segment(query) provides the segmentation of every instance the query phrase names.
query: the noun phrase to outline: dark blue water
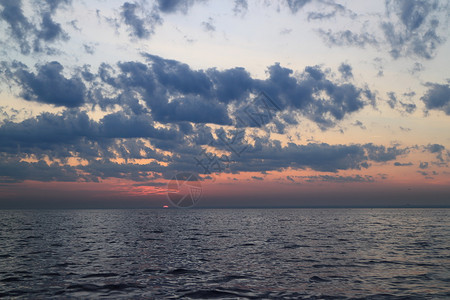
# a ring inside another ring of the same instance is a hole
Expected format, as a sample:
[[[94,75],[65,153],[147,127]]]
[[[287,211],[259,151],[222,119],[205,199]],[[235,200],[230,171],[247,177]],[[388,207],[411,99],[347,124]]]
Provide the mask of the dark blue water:
[[[276,299],[367,298],[371,299],[398,298],[450,298],[450,209],[318,209],[162,210],[83,210],[61,211],[0,211],[0,296],[16,298],[179,298],[208,299],[215,298],[248,299],[272,298]]]

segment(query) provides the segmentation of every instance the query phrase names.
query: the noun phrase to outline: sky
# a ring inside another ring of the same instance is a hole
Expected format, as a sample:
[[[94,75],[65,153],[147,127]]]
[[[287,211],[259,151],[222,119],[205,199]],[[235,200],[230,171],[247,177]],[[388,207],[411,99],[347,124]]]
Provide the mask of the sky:
[[[174,176],[189,178],[202,188],[198,207],[341,207],[450,206],[450,4],[446,1],[398,0],[374,1],[294,0],[267,1],[160,0],[152,1],[0,0],[0,207],[23,205],[39,207],[77,206],[84,207],[159,207],[172,204],[167,197]]]

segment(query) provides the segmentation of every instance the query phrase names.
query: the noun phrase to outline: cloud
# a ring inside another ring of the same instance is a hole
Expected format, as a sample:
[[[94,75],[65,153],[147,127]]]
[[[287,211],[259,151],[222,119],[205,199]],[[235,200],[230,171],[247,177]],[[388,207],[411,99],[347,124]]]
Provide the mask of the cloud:
[[[364,130],[368,129],[366,127],[361,121],[357,120],[351,125],[353,125],[359,127]]]
[[[394,166],[410,166],[414,164],[412,162],[404,163],[396,162],[395,161]]]
[[[352,68],[349,64],[343,63],[339,66],[339,68],[338,69],[344,79],[347,80],[353,78]]]
[[[215,87],[214,93],[218,100],[223,103],[229,103],[232,101],[244,101],[249,98],[249,94],[253,89],[254,81],[251,77],[249,72],[243,68],[237,66],[237,68],[222,70],[224,71],[219,71],[216,69],[209,69],[207,73]]]
[[[76,76],[69,78],[64,77],[62,73],[64,68],[59,62],[53,61],[37,67],[37,74],[35,74],[22,67],[15,70],[14,75],[22,90],[19,96],[28,101],[35,101],[48,104],[52,104],[56,106],[77,107],[83,105],[86,101],[85,97],[86,87],[80,78]]]
[[[410,114],[414,112],[416,109],[416,105],[413,103],[408,103],[400,102],[401,106],[405,112],[410,113]]]
[[[288,28],[282,28],[284,29],[280,30],[280,34],[283,35],[287,35],[291,33],[292,31],[292,29]]]
[[[388,92],[387,94],[389,99],[387,101],[388,105],[393,109],[397,107],[400,107],[399,111],[403,113],[407,112],[405,113],[413,114],[417,107],[416,104],[412,103],[407,103],[399,100],[394,92]],[[415,94],[414,92],[412,93],[406,93],[403,95],[409,98],[413,97]]]
[[[93,129],[91,121],[86,113],[70,112],[68,111],[61,115],[57,115],[50,113],[43,113],[34,118],[30,118],[18,123],[12,122],[7,122],[0,127],[0,136],[2,137],[1,148],[4,152],[8,147],[13,151],[17,151],[17,145],[20,144],[23,151],[27,151],[27,148],[40,147],[43,149],[49,149],[55,144],[71,143],[75,142],[78,138],[85,136],[89,136],[93,134]]]
[[[44,13],[42,17],[41,29],[38,35],[39,38],[45,41],[50,41],[50,42],[54,41],[58,39],[67,39],[67,35],[63,32],[61,25],[53,21],[50,13]]]
[[[387,102],[388,104],[392,109],[396,107],[398,102],[399,102],[397,98],[395,93],[393,92],[388,92],[387,94],[389,99],[388,100]]]
[[[159,10],[164,13],[173,13],[179,11],[183,13],[187,13],[188,9],[195,3],[195,0],[157,0]]]
[[[437,144],[430,144],[426,146],[425,145],[425,149],[429,151],[431,153],[439,153],[446,149],[445,148],[443,145]]]
[[[288,6],[292,13],[296,13],[301,9],[307,4],[313,1],[309,0],[286,0]]]
[[[348,9],[344,6],[333,1],[317,1],[315,2],[320,4],[325,7],[320,7],[315,11],[308,12],[308,16],[307,19],[308,21],[315,20],[326,20],[332,18],[334,18],[338,13],[343,16],[347,15],[352,19],[356,18],[357,15],[350,10]]]
[[[335,9],[328,12],[319,11],[310,13],[308,19],[325,19],[334,17],[338,11],[343,14],[347,14],[353,19],[357,21],[348,27],[336,30],[319,28],[317,32],[328,46],[351,46],[363,48],[367,46],[372,46],[379,50],[388,49],[391,56],[395,59],[402,57],[413,57],[423,59],[431,59],[436,55],[438,47],[444,44],[449,20],[448,9],[448,3],[444,1],[404,0],[386,0],[386,10],[384,15],[380,15],[378,19],[373,19],[373,15],[357,15],[349,11],[344,7],[340,7],[334,3],[328,5]],[[379,26],[370,26],[375,24]],[[359,31],[353,28],[359,28]]]
[[[27,36],[28,32],[33,26],[28,20],[25,16],[22,9],[22,4],[21,0],[11,0],[7,1],[1,1],[0,5],[4,7],[0,15],[1,19],[9,25],[10,33],[13,38],[18,42],[20,47],[20,51],[24,54],[28,54],[30,51],[30,46],[27,40]]]
[[[278,64],[268,67],[269,78],[264,81],[256,81],[255,85],[258,89],[266,92],[279,102],[283,108],[299,111],[316,123],[323,129],[334,126],[336,122],[342,120],[346,115],[361,109],[367,104],[369,99],[367,97],[370,93],[349,83],[343,84],[335,83],[327,78],[327,74],[318,66],[314,66],[306,67],[303,73],[296,77],[292,76],[293,70],[282,67]]]
[[[23,5],[21,0],[4,0],[0,4],[3,9],[0,14],[0,20],[4,21],[9,27],[5,30],[9,35],[19,46],[21,53],[25,55],[35,52],[39,52],[46,51],[51,53],[56,51],[45,46],[46,44],[61,40],[68,40],[69,36],[66,34],[61,25],[53,20],[53,16],[59,8],[70,4],[69,0],[38,1],[32,4],[35,6],[30,16],[26,16],[22,7]]]
[[[161,15],[179,12],[186,14],[191,6],[198,1],[194,0],[158,0],[150,5],[145,1],[124,2],[120,9],[120,18],[128,28],[130,37],[141,39],[149,39],[155,32],[156,27],[163,24],[164,21]],[[211,21],[207,22],[203,22],[204,27],[209,31],[214,31],[214,27]],[[121,26],[117,19],[107,19],[113,26],[117,28]]]
[[[235,0],[234,3],[233,11],[235,15],[245,15],[248,9],[248,4],[247,0]]]
[[[216,31],[216,27],[213,25],[214,21],[211,17],[209,17],[207,22],[202,22],[202,25],[205,31],[209,32],[213,32]]]
[[[339,31],[334,32],[330,30],[326,31],[322,29],[318,29],[317,31],[324,41],[328,46],[356,46],[364,49],[368,45],[374,46],[378,46],[379,42],[375,36],[367,32],[357,33],[352,32],[351,30],[347,30]]]
[[[340,176],[324,175],[321,175],[317,176],[310,176],[302,177],[308,182],[332,182],[339,183],[360,182],[373,182],[375,181],[373,177],[368,175],[364,176],[359,175],[351,176]]]
[[[417,62],[415,62],[413,66],[410,70],[410,73],[413,75],[422,71],[425,69],[423,65],[421,63]]]
[[[428,87],[428,91],[420,98],[424,103],[426,108],[430,110],[439,110],[443,111],[446,115],[450,115],[450,84],[443,84],[429,83],[425,85]]]
[[[88,54],[92,54],[91,55],[95,53],[95,47],[93,45],[83,44],[84,51]]]
[[[271,171],[276,170],[280,171],[286,168],[300,169],[307,168],[323,172],[336,172],[339,170],[356,169],[360,169],[365,165],[366,159],[364,149],[356,145],[349,146],[345,145],[311,144],[304,145],[288,144],[285,148],[275,142],[264,141],[264,146],[260,139],[257,139],[254,146],[249,145],[247,149],[240,158],[233,158],[234,162],[230,168],[239,172],[246,171],[252,172],[261,171]]]
[[[0,124],[0,145],[3,155],[9,158],[16,156],[21,163],[30,158],[58,162],[48,173],[71,172],[72,179],[81,174],[77,180],[92,181],[108,178],[124,178],[137,181],[147,181],[157,175],[165,178],[177,171],[191,171],[197,168],[195,159],[206,145],[224,153],[232,152],[226,141],[234,140],[246,148],[245,153],[228,161],[229,167],[226,172],[264,172],[276,170],[309,168],[321,172],[336,172],[343,170],[369,168],[369,161],[386,162],[405,152],[400,149],[371,145],[290,144],[283,146],[275,140],[246,134],[246,127],[255,127],[251,124],[236,128],[236,132],[243,130],[243,135],[234,139],[229,127],[213,129],[211,125],[232,125],[238,110],[272,101],[275,108],[262,124],[276,127],[281,131],[284,126],[296,124],[295,115],[302,115],[314,121],[324,130],[334,125],[348,115],[361,109],[371,101],[370,91],[342,81],[329,70],[318,66],[309,66],[300,72],[275,64],[268,67],[266,79],[253,78],[245,68],[195,70],[182,62],[144,54],[145,62],[136,61],[120,62],[115,66],[101,64],[96,72],[86,65],[73,70],[73,76],[67,76],[62,65],[56,61],[36,66],[34,73],[21,63],[4,64],[6,77],[10,75],[26,100],[50,104],[67,108],[59,113],[45,113],[17,122],[10,120]],[[97,105],[104,110],[104,116],[96,120],[89,117],[87,110]],[[68,159],[80,160],[79,165],[68,167]],[[6,180],[27,180],[11,173]],[[141,164],[127,160],[142,159],[151,160]],[[344,65],[341,71],[348,75],[351,70]],[[221,133],[228,137],[223,140]],[[260,113],[257,108],[253,113]]]
[[[2,172],[0,176],[0,182],[5,182],[9,183],[18,182],[22,182],[26,180],[32,180],[44,182],[49,182],[53,181],[64,182],[87,181],[95,181],[95,178],[78,173],[76,168],[66,165],[61,165],[54,163],[49,164],[42,160],[35,162],[29,162],[13,160],[11,161],[0,160],[0,168]]]
[[[186,64],[173,60],[169,60],[149,54],[143,54],[148,63],[134,62],[120,62],[117,70],[110,66],[103,65],[100,69],[98,75],[102,82],[116,89],[120,96],[112,99],[103,97],[103,92],[98,92],[95,98],[102,108],[120,103],[136,103],[133,95],[139,95],[151,110],[155,120],[162,122],[190,121],[196,123],[204,123],[229,124],[231,117],[229,109],[241,110],[250,104],[251,96],[263,91],[281,105],[279,110],[288,114],[301,113],[318,124],[323,130],[333,126],[347,115],[360,110],[366,105],[374,101],[374,97],[370,90],[361,88],[349,83],[342,84],[331,79],[328,72],[317,66],[308,67],[298,76],[294,76],[294,71],[276,64],[268,67],[268,78],[263,80],[252,78],[247,70],[240,68],[226,69],[220,71],[214,68],[203,70],[194,70]],[[209,110],[209,115],[204,113],[201,109]],[[274,113],[267,122],[273,121]],[[280,127],[283,123],[277,123]]]
[[[421,169],[427,169],[429,164],[427,163],[429,162],[420,162],[419,167]]]
[[[182,142],[183,133],[171,127],[163,128],[157,128],[154,122],[149,116],[144,115],[129,117],[120,112],[107,115],[97,122],[89,118],[86,112],[70,110],[60,114],[44,113],[17,123],[9,121],[0,126],[0,148],[2,152],[25,157],[32,155],[42,158],[48,156],[60,159],[74,156],[89,160],[97,159],[101,157],[108,158],[152,158],[163,159],[164,155],[158,154],[149,145],[142,142],[139,138],[151,139],[155,143],[159,140],[168,140],[178,143]],[[195,134],[191,138],[195,140]],[[204,132],[199,129],[199,133]]]
[[[177,132],[169,129],[159,129],[155,128],[155,123],[151,117],[151,116],[143,114],[130,116],[121,112],[106,115],[98,122],[98,134],[100,137],[115,138],[133,138],[142,137],[162,139],[172,139],[176,137]]]
[[[438,159],[438,163],[440,164],[444,164],[445,166],[445,161],[450,161],[450,151],[444,151],[446,150],[445,146],[438,144],[429,144],[426,146],[424,146],[424,149],[429,152],[433,154],[436,154],[436,159]],[[447,154],[447,159],[444,158],[444,155]]]
[[[324,143],[310,143],[306,145],[299,145],[291,143],[285,146],[281,146],[280,142],[256,137],[253,144],[246,144],[242,140],[242,144],[234,143],[235,149],[246,149],[238,155],[233,154],[230,167],[231,171],[240,172],[244,172],[281,171],[287,168],[298,169],[302,169],[309,168],[316,171],[325,172],[337,172],[340,170],[349,170],[354,169],[358,170],[368,168],[370,161],[379,162],[385,162],[394,160],[399,156],[407,152],[407,149],[400,149],[395,147],[389,148],[372,144],[358,145],[331,145]],[[218,141],[214,144],[221,150],[230,149]]]
[[[220,131],[216,131],[214,137],[209,126],[195,124],[195,128],[183,126],[157,126],[149,114],[127,115],[122,112],[111,113],[97,121],[90,119],[86,113],[73,110],[67,110],[60,114],[44,113],[34,118],[30,118],[17,123],[8,121],[0,126],[0,147],[6,162],[15,157],[17,161],[13,165],[20,166],[21,160],[32,156],[41,160],[47,159],[58,162],[46,173],[42,180],[54,178],[51,173],[70,172],[72,181],[79,172],[81,181],[93,181],[106,178],[125,178],[137,181],[144,181],[154,177],[156,172],[165,178],[178,171],[194,171],[208,173],[195,164],[195,158],[202,160],[200,145],[208,145],[220,151],[231,153],[232,157],[228,161],[231,172],[256,172],[281,171],[288,168],[297,169],[309,168],[321,172],[335,172],[342,170],[369,168],[369,161],[383,162],[394,160],[400,155],[404,154],[407,150],[394,147],[388,148],[371,144],[361,145],[335,145],[312,143],[305,145],[289,144],[281,147],[280,142],[264,137],[252,137],[253,142],[246,141],[242,135],[233,146],[245,147],[245,151],[237,155],[232,153],[231,148],[219,137]],[[36,177],[24,177],[14,173],[8,173],[6,180],[40,180]],[[82,159],[84,163],[69,168],[66,161],[70,158]],[[128,163],[126,159],[152,159],[144,164]],[[125,159],[125,163],[119,163],[111,160]],[[169,151],[166,155],[161,151]],[[26,168],[34,167],[28,164]]]
[[[423,171],[418,171],[416,172],[426,177],[428,176],[428,173]],[[431,178],[430,176],[429,180]]]
[[[146,14],[141,18],[137,15],[137,11],[142,12],[146,10],[135,2],[136,3],[125,2],[121,8],[121,16],[125,24],[129,26],[131,31],[130,36],[136,37],[141,39],[145,39],[149,37],[154,33],[154,29],[156,25],[162,23],[162,20],[157,12],[154,10],[148,14]]]
[[[400,130],[404,131],[405,132],[410,132],[411,130],[411,128],[407,128],[405,127],[399,126]]]
[[[413,55],[421,58],[430,59],[435,55],[437,47],[443,43],[445,39],[439,33],[440,26],[443,26],[440,14],[446,11],[446,4],[435,1],[411,0],[395,0],[393,1],[386,1],[386,12],[389,20],[382,22],[381,26],[386,40],[391,48],[390,52],[393,58],[397,58],[401,56]],[[444,13],[443,18],[449,18]],[[444,19],[443,24],[447,23]]]
[[[228,116],[228,112],[224,104],[211,101],[201,97],[187,96],[174,99],[164,107],[158,109],[155,113],[156,120],[166,123],[185,121],[200,123],[213,123],[223,125],[230,125],[231,121]]]
[[[391,147],[387,147],[378,145],[374,145],[370,143],[365,145],[365,149],[367,150],[367,155],[370,160],[377,162],[386,162],[391,160],[395,160],[397,156],[399,156],[408,153],[408,149],[406,148],[404,149],[398,148],[395,146]]]

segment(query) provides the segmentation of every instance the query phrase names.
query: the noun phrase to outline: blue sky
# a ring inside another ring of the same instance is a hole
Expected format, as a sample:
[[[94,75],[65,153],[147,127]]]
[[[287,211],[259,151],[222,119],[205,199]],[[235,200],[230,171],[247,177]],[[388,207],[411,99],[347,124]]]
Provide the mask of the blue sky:
[[[94,201],[140,202],[150,206],[164,205],[167,180],[178,172],[193,172],[202,180],[205,206],[330,205],[450,205],[450,150],[449,122],[450,118],[449,5],[446,1],[314,1],[310,0],[260,1],[87,1],[49,0],[45,1],[0,1],[0,78],[0,200],[4,202],[35,198],[77,202],[81,198]],[[256,124],[250,115],[260,118]]]

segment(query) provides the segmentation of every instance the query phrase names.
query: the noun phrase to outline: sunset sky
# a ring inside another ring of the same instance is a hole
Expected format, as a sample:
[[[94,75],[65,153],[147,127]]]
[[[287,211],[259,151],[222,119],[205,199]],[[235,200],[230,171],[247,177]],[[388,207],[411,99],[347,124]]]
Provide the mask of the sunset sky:
[[[58,0],[36,1],[0,0],[0,208],[17,204],[122,207],[161,207],[169,203],[166,196],[168,179],[181,172],[198,174],[203,194],[198,207],[335,206],[450,206],[450,4],[446,1],[393,0],[379,1],[288,0],[270,1],[257,0],[83,1]]]

